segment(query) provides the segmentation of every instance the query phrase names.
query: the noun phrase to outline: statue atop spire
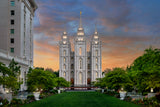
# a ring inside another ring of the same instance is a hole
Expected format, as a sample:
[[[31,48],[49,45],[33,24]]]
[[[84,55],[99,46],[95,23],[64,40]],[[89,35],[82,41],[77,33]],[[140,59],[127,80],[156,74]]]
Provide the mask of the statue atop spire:
[[[97,24],[95,24],[95,35],[97,35],[98,34],[97,29]]]

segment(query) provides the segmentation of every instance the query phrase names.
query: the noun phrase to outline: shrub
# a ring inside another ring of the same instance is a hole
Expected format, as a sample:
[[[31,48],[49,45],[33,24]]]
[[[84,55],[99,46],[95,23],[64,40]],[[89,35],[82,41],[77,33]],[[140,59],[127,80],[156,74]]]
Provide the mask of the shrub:
[[[2,96],[1,98],[0,96],[0,102],[4,101],[3,100]]]
[[[58,90],[50,90],[50,93],[57,94],[58,92]]]
[[[27,103],[31,103],[31,102],[35,101],[35,99],[34,95],[28,95],[27,98]]]
[[[156,98],[160,103],[160,93],[157,93],[155,97],[156,97]]]
[[[6,99],[5,98],[2,102],[3,105],[8,105],[9,103],[10,102]]]
[[[132,98],[129,96],[125,96],[124,101],[126,101],[131,102]]]
[[[21,99],[19,99],[13,98],[11,101],[11,105],[22,105],[23,103]]]
[[[120,98],[120,94],[115,94],[114,97],[119,98]]]
[[[108,92],[103,92],[106,94],[112,96],[119,94],[118,92],[112,91],[106,91]]]
[[[46,95],[42,93],[41,95],[40,93],[39,99],[42,99],[46,97]]]

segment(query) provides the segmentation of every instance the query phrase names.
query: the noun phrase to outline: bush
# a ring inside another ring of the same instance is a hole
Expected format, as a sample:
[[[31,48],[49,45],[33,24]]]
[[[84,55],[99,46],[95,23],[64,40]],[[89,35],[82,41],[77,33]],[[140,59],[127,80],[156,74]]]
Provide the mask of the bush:
[[[2,102],[3,105],[8,105],[9,103],[10,102],[6,99],[5,98]]]
[[[11,101],[11,105],[22,105],[23,103],[21,99],[19,99],[13,98]]]
[[[40,93],[39,99],[42,99],[46,97],[46,95],[42,93],[41,95]]]
[[[0,96],[0,102],[4,101],[3,100],[2,96],[1,98]]]
[[[50,90],[50,93],[57,94],[58,92],[58,90]]]
[[[119,98],[120,98],[120,94],[115,94],[114,97]]]
[[[113,91],[108,91],[104,93],[111,96],[119,95],[118,94],[120,93]]]
[[[129,96],[125,96],[124,101],[126,101],[131,102],[132,98]]]
[[[35,99],[34,95],[28,95],[27,97],[27,101],[25,102],[30,103],[34,101],[35,101]]]
[[[160,103],[160,93],[157,93],[155,97],[156,97],[156,98]]]

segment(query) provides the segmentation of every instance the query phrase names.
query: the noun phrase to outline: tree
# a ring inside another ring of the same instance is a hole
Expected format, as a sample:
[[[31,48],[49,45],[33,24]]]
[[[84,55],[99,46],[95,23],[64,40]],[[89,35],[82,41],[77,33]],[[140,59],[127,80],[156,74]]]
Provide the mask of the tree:
[[[18,89],[19,89],[19,84],[18,79],[14,76],[12,70],[11,72],[11,68],[10,70],[9,68],[5,66],[6,65],[0,62],[0,72],[2,75],[0,77],[0,85],[4,85],[5,87],[6,88],[7,88],[13,91],[13,92]]]
[[[144,51],[144,54],[136,59],[135,60],[132,64],[128,71],[130,72],[130,76],[133,81],[134,81],[134,85],[138,88],[138,90],[142,92],[146,91],[151,88],[157,89],[160,90],[160,78],[159,80],[160,76],[160,49],[156,49],[150,48]]]
[[[105,75],[103,82],[105,82],[105,84],[108,88],[118,90],[121,88],[126,88],[124,89],[128,91],[132,90],[133,84],[128,75],[128,74],[124,69],[120,68],[116,68],[114,69],[110,72]]]
[[[27,83],[29,92],[30,91],[40,91],[46,89],[51,89],[57,85],[56,82],[55,78],[56,76],[52,73],[48,71],[45,71],[41,69],[33,69],[35,70],[31,70],[33,71],[27,75],[28,78]]]
[[[65,79],[61,77],[57,77],[56,79],[57,85],[56,87],[69,87],[70,86],[70,82],[66,81]]]

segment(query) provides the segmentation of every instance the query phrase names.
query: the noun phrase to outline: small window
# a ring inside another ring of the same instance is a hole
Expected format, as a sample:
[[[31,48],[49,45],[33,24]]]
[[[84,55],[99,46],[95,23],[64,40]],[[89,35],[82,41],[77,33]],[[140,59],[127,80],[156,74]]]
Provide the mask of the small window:
[[[64,64],[66,62],[66,58],[64,58]]]
[[[64,72],[63,76],[64,74],[64,79],[66,76],[66,72]]]
[[[10,34],[14,34],[14,29],[10,29]]]
[[[64,65],[64,71],[66,69],[66,65]]]
[[[14,20],[11,20],[11,25],[14,25]]]
[[[96,78],[98,78],[98,72],[96,72]]]
[[[96,58],[96,63],[98,63],[98,58]]]
[[[79,61],[79,65],[81,66],[79,66],[81,70],[82,68],[82,59],[80,57]]]
[[[96,50],[96,56],[98,56],[98,50]]]
[[[64,57],[66,54],[66,50],[64,50],[63,53]]]
[[[13,6],[15,6],[15,1],[10,1],[10,5]]]
[[[13,53],[14,53],[14,48],[10,48],[10,52]]]
[[[80,46],[79,51],[79,55],[82,55],[82,48]]]
[[[11,38],[10,41],[12,43],[14,43],[14,38]]]
[[[98,65],[96,63],[96,70],[98,70]]]
[[[11,16],[15,15],[15,11],[13,10],[11,10]]]

